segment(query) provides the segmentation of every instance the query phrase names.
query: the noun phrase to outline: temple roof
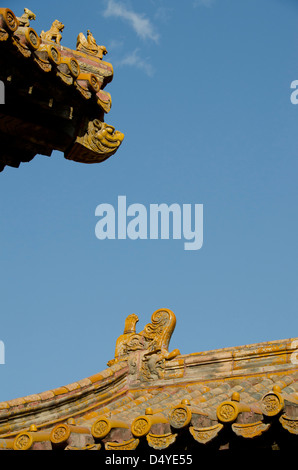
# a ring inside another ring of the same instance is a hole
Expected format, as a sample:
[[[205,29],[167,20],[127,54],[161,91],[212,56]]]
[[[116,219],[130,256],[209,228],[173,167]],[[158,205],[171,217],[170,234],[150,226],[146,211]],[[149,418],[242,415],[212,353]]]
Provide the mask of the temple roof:
[[[75,50],[61,45],[64,25],[60,20],[54,20],[50,29],[39,34],[33,29],[30,23],[35,20],[35,14],[26,8],[22,16],[18,17],[9,8],[0,8],[0,79],[5,85],[5,103],[0,108],[0,172],[7,165],[18,167],[21,162],[30,161],[37,154],[50,156],[53,150],[58,150],[64,153],[65,158],[84,163],[96,163],[104,161],[116,152],[124,138],[123,134],[104,122],[104,116],[110,111],[112,102],[110,93],[104,89],[113,80],[113,66],[102,59],[107,53],[105,46],[98,45],[91,32],[87,30],[87,39],[83,33],[78,34]]]
[[[116,340],[115,357],[108,362],[108,369],[82,380],[48,391],[0,403],[0,449],[68,449],[123,450],[165,449],[174,450],[209,448],[221,449],[246,447],[249,443],[261,448],[281,448],[297,444],[298,424],[298,369],[294,338],[182,355],[178,350],[169,352],[168,346],[176,321],[175,314],[168,309],[160,309],[152,315],[151,322],[138,334],[135,328],[138,318],[135,314],[127,317],[123,334]]]

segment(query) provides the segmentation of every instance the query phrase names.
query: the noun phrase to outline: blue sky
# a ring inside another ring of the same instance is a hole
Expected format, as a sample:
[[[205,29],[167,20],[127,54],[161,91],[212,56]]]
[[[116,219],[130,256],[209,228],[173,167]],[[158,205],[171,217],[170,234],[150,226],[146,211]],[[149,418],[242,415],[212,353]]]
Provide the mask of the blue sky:
[[[106,88],[112,95],[112,109],[105,120],[125,134],[125,140],[117,153],[101,165],[85,165],[65,160],[61,153],[54,151],[51,157],[40,156],[16,169],[7,167],[0,175],[1,225],[0,237],[1,315],[0,339],[5,343],[5,365],[0,365],[1,401],[47,390],[84,378],[104,369],[108,360],[113,359],[116,339],[123,332],[125,316],[135,312],[139,317],[138,332],[150,321],[151,315],[157,308],[168,307],[174,311],[178,321],[169,348],[179,348],[182,354],[288,338],[297,337],[297,204],[298,106],[291,104],[291,82],[298,79],[298,5],[292,0],[196,0],[98,1],[90,0],[84,8],[81,2],[42,2],[31,0],[25,4],[13,0],[7,6],[20,16],[25,5],[38,16],[31,25],[38,33],[48,29],[56,18],[65,24],[61,45],[75,49],[77,35],[90,29],[98,43],[106,46],[109,54],[104,58],[114,65],[114,79]],[[126,195],[128,204],[204,204],[204,245],[199,251],[185,251],[182,240],[98,240],[95,235],[95,208],[102,203],[117,205],[118,195]]]

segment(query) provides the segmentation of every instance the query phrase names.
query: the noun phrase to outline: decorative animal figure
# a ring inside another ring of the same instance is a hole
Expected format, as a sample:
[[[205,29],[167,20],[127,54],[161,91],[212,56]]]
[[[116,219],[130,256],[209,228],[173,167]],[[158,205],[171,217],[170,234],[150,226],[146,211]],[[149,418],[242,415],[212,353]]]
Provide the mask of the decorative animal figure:
[[[76,49],[79,51],[85,52],[85,53],[93,55],[94,55],[102,60],[103,56],[107,54],[107,50],[105,46],[101,46],[97,45],[96,41],[92,34],[90,30],[87,30],[87,40],[83,33],[79,33],[78,37],[77,38],[77,42]]]
[[[52,24],[50,30],[46,32],[42,31],[40,35],[42,39],[59,44],[62,38],[62,36],[61,32],[62,32],[64,28],[64,24],[62,24],[59,20],[55,20]]]
[[[146,325],[140,333],[136,333],[136,324],[139,320],[136,314],[130,315],[126,318],[124,332],[116,341],[115,358],[107,363],[109,366],[123,359],[133,352],[140,350],[145,351],[144,361],[149,361],[149,372],[151,373],[157,363],[164,359],[171,360],[180,354],[178,348],[169,353],[168,348],[169,342],[176,323],[176,319],[174,313],[168,309],[159,309],[151,316],[151,323]]]
[[[16,18],[19,20],[19,27],[29,27],[30,25],[30,20],[34,20],[36,19],[36,15],[30,10],[28,8],[24,8],[24,12],[21,17]]]

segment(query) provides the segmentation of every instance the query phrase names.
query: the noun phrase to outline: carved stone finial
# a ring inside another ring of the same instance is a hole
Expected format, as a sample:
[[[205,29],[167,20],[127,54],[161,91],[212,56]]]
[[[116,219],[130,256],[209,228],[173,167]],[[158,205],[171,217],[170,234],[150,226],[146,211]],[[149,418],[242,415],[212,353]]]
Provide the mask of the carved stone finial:
[[[107,50],[105,46],[101,46],[97,45],[96,41],[92,34],[90,30],[87,30],[87,40],[83,33],[79,33],[77,40],[76,50],[81,51],[86,53],[97,57],[102,60],[103,56],[107,54]]]
[[[176,318],[173,312],[168,309],[160,309],[153,313],[151,320],[140,333],[136,333],[135,328],[138,318],[136,314],[129,315],[126,319],[124,333],[116,340],[115,358],[107,363],[110,366],[122,360],[128,359],[131,371],[135,372],[138,366],[140,369],[142,378],[149,380],[161,378],[164,367],[164,362],[174,358],[181,353],[177,348],[171,352],[168,351],[169,342],[175,327],[176,322]],[[135,352],[140,354],[140,361],[134,357]]]
[[[34,20],[36,19],[36,15],[30,10],[28,8],[24,8],[24,12],[21,17],[16,18],[19,20],[19,26],[22,27],[30,27],[30,20]]]
[[[64,24],[62,24],[59,20],[55,20],[52,24],[50,30],[46,31],[47,32],[42,31],[40,37],[45,40],[59,44],[62,38],[62,34],[61,34],[64,28]]]

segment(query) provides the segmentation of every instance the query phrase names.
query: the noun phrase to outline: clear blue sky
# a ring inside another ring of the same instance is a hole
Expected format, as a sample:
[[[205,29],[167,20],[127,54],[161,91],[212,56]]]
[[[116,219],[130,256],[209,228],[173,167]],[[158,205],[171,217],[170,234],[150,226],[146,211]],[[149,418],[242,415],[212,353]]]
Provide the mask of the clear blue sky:
[[[65,160],[61,153],[53,152],[52,157],[40,156],[16,169],[7,167],[0,175],[1,227],[0,235],[1,309],[0,339],[5,343],[6,363],[0,366],[0,401],[43,391],[73,382],[103,370],[114,355],[116,338],[123,332],[125,316],[135,312],[139,316],[138,331],[148,322],[156,308],[167,307],[176,312],[177,324],[170,346],[186,353],[288,338],[297,336],[297,241],[298,237],[297,208],[298,107],[290,102],[290,83],[298,78],[298,6],[295,0],[194,0],[102,1],[43,2],[30,0],[26,4],[11,0],[7,6],[20,16],[25,6],[37,14],[37,20],[30,25],[39,33],[48,29],[56,18],[65,24],[61,45],[75,49],[77,35],[90,29],[98,42],[109,49],[105,59],[114,65],[114,79],[106,88],[112,95],[113,105],[106,121],[125,133],[125,140],[116,155],[99,165],[85,165]],[[182,240],[98,240],[95,235],[95,208],[100,203],[116,204],[118,195],[126,195],[128,203],[204,204],[204,245],[199,251],[184,251]]]

